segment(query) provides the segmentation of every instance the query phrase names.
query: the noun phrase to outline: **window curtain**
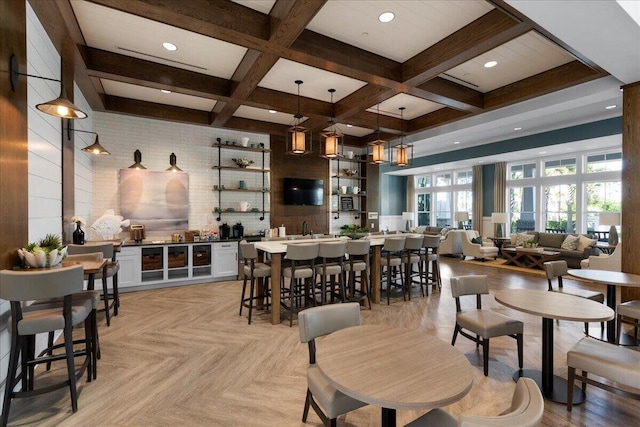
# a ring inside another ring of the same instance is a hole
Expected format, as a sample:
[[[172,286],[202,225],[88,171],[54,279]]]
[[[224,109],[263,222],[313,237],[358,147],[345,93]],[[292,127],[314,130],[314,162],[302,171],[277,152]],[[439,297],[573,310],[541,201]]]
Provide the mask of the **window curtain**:
[[[406,212],[414,212],[416,203],[415,186],[415,178],[413,175],[407,177],[407,191],[406,208]]]
[[[506,164],[505,162],[495,163],[494,186],[494,207],[493,205],[494,212],[507,212],[506,207],[506,174],[507,176]]]
[[[472,221],[473,229],[477,231],[481,235],[483,235],[482,227],[483,219],[483,207],[482,203],[483,199],[483,169],[481,165],[477,165],[472,168],[473,177],[472,180],[472,213],[473,219]]]

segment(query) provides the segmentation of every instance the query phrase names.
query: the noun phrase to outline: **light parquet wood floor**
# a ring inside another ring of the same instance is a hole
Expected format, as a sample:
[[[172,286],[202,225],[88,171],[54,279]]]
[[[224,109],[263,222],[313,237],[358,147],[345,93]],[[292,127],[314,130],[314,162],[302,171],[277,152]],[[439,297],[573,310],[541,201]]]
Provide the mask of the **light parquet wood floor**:
[[[312,410],[307,424],[300,422],[306,389],[307,347],[299,342],[297,325],[290,329],[286,321],[277,326],[269,324],[269,314],[258,312],[252,325],[247,325],[246,312],[240,318],[237,313],[242,282],[234,281],[123,294],[120,315],[112,320],[111,328],[100,323],[102,358],[99,362],[98,379],[90,384],[83,378],[79,383],[79,412],[72,414],[67,390],[62,390],[34,398],[13,400],[9,425],[25,426],[321,426],[320,422]],[[546,289],[546,279],[538,275],[481,267],[452,258],[443,258],[441,263],[444,280],[442,293],[431,293],[428,298],[420,298],[417,289],[411,302],[393,301],[391,305],[374,305],[373,310],[362,309],[363,324],[384,324],[418,329],[450,342],[454,325],[455,305],[449,290],[449,276],[466,274],[489,274],[491,290],[507,288],[525,288]],[[446,409],[453,414],[468,413],[494,415],[507,409],[515,385],[511,377],[517,366],[516,342],[509,338],[491,339],[490,377],[482,376],[482,356],[471,341],[460,336],[456,345],[475,367],[473,388],[466,397]],[[620,397],[589,386],[587,403],[577,406],[570,415],[563,405],[545,402],[544,424],[551,426],[636,426],[640,415],[640,402]],[[485,297],[482,304],[525,322],[525,367],[539,368],[541,361],[541,318],[504,308],[490,297]],[[582,337],[581,323],[561,322],[555,326],[555,373],[566,378],[566,351]],[[368,406],[339,418],[339,426],[372,426],[380,424],[380,408]],[[398,411],[398,425],[403,425],[422,414],[414,411]],[[59,363],[53,371],[40,374],[37,380],[52,379],[64,373],[64,365]],[[567,280],[565,287],[588,285]],[[424,360],[436,364],[439,360]]]

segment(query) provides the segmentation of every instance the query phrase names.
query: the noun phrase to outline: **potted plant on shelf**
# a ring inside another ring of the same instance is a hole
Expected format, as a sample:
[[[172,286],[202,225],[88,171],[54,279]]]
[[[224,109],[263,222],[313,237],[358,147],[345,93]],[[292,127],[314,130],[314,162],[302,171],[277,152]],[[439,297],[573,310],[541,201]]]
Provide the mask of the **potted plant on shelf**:
[[[367,235],[368,229],[355,224],[348,224],[341,227],[340,235],[343,235],[355,240],[360,239]]]
[[[18,249],[18,253],[21,259],[29,266],[35,268],[53,267],[61,262],[66,257],[67,247],[62,245],[60,237],[54,234],[48,234],[37,243],[31,243],[22,249]]]

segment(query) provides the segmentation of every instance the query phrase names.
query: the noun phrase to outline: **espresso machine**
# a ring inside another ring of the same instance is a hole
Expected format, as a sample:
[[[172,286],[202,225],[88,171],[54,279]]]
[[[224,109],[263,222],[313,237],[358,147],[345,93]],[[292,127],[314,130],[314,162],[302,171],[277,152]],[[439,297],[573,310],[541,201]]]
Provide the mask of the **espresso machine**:
[[[233,225],[233,238],[236,239],[242,239],[244,236],[244,229],[243,225],[239,222],[237,224]]]
[[[228,240],[230,237],[231,228],[227,223],[223,223],[219,228],[220,234],[220,239],[223,240]]]

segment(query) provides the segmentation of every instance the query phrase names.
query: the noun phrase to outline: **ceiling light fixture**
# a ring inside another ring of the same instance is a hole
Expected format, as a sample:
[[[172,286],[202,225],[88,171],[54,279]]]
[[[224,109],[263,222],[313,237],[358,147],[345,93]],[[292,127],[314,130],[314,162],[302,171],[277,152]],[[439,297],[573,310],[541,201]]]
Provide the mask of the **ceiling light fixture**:
[[[608,109],[613,109],[617,107],[617,105],[608,105],[610,106],[606,106],[605,109],[610,110]]]
[[[173,92],[172,91],[164,89],[161,89],[160,91],[165,94],[169,94]]]
[[[176,172],[182,172],[182,168],[181,170],[178,166],[177,168],[177,158],[175,154],[173,153],[171,153],[170,158],[170,166],[167,170],[167,171]]]
[[[278,112],[275,110],[271,109],[267,111],[271,114],[275,114]]]
[[[71,129],[71,127],[68,127],[68,138],[72,137],[71,136],[71,132],[86,133],[96,135],[94,143],[83,148],[80,150],[96,155],[110,155],[110,152],[100,145],[99,140],[99,136],[96,132],[79,130],[75,129]]]
[[[336,90],[334,89],[327,89],[331,97],[331,117],[329,121],[329,130],[320,134],[324,139],[324,144],[321,156],[327,159],[334,159],[342,157],[343,147],[343,135],[339,130],[334,120],[334,110],[333,95]]]
[[[522,128],[520,127],[516,127],[512,130],[517,131],[522,130]]]
[[[83,119],[87,117],[87,114],[81,110],[71,102],[67,98],[63,82],[61,80],[23,73],[19,72],[19,64],[16,56],[12,54],[9,61],[10,75],[10,81],[11,87],[14,92],[17,90],[19,77],[21,75],[27,76],[49,81],[59,82],[61,86],[60,94],[58,98],[47,102],[36,105],[36,108],[44,113],[58,117],[70,119]]]
[[[412,163],[413,159],[413,145],[407,144],[404,141],[404,126],[403,113],[406,107],[401,107],[399,108],[401,115],[401,130],[400,143],[395,146],[394,148],[396,155],[396,161],[395,165],[400,167],[404,167],[408,166]]]
[[[395,16],[393,12],[387,11],[382,13],[381,13],[378,18],[380,22],[385,23],[387,23],[393,20]]]
[[[300,112],[300,86],[304,82],[301,80],[296,80],[295,83],[298,87],[297,92],[297,112],[294,116],[294,125],[288,129],[287,139],[289,147],[287,154],[298,155],[305,155],[311,153],[311,149],[307,147],[307,139],[311,142],[311,131],[300,125],[300,120],[304,117]]]
[[[497,61],[493,60],[485,63],[484,66],[486,68],[490,68],[495,67],[498,63]]]
[[[163,42],[162,45],[166,50],[171,51],[175,51],[178,49],[176,45],[172,43],[168,42]]]
[[[387,142],[380,138],[380,122],[379,103],[377,106],[377,121],[376,136],[376,140],[369,143],[371,159],[371,164],[376,165],[386,164],[385,151]]]
[[[141,153],[137,148],[134,152],[134,164],[129,167],[129,168],[139,170],[146,170],[146,166],[145,168],[141,163],[142,157]]]
[[[351,124],[347,124],[348,129],[349,128],[352,128],[354,126]]]
[[[453,144],[456,145],[460,144],[460,141],[454,141]]]

